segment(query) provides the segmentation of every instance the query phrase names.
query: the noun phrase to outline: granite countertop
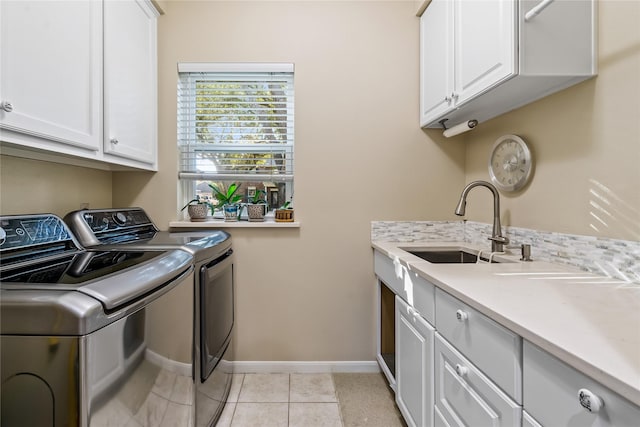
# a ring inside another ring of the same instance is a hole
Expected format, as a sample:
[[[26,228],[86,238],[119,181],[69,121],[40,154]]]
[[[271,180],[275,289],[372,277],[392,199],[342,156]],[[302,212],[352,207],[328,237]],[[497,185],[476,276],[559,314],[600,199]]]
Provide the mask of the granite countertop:
[[[406,252],[401,248],[442,247],[484,249],[471,244],[456,242],[374,242],[373,248],[400,262],[433,284],[468,304],[514,332],[636,404],[640,406],[640,285],[595,275],[561,265],[545,262],[521,262],[518,255],[503,255],[510,263],[432,264]]]

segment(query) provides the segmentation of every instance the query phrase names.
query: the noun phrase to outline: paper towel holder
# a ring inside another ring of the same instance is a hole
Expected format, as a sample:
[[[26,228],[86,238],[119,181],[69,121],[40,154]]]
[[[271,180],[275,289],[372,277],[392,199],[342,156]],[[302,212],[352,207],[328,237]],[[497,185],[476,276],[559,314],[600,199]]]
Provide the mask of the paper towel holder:
[[[450,128],[447,128],[445,122],[449,120],[445,118],[439,121],[443,129],[443,136],[448,138],[471,130],[475,128],[478,124],[478,120],[474,119],[463,122]]]

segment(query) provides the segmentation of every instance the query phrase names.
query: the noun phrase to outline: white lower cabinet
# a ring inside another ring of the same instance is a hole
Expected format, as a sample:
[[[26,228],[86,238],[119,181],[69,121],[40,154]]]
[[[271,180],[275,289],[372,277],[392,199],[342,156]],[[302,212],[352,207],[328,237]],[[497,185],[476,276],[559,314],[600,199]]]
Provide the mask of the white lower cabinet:
[[[435,347],[435,388],[436,408],[448,426],[517,426],[521,426],[522,420],[522,408],[516,403],[487,377],[443,338],[436,332]]]
[[[397,386],[396,395],[396,402],[409,427],[410,426],[433,426],[433,410],[434,406],[433,379],[434,329],[419,313],[400,298],[396,297],[395,307],[396,311],[396,382]]]
[[[523,386],[524,408],[540,425],[550,427],[558,426],[603,427],[636,427],[640,425],[640,408],[536,346],[525,340],[523,348]]]

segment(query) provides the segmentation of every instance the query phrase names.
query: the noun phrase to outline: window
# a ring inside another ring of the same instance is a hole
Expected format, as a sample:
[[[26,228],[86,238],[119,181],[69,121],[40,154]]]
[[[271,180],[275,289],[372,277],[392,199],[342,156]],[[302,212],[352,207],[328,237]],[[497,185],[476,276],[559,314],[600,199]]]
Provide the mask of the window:
[[[197,197],[208,201],[212,199],[210,184],[226,189],[233,182],[240,184],[240,192],[245,200],[258,190],[264,191],[263,196],[271,208],[276,208],[292,198],[293,194],[294,96],[292,64],[274,64],[182,63],[178,65],[179,76],[178,97],[178,143],[180,155],[179,174],[185,201]]]

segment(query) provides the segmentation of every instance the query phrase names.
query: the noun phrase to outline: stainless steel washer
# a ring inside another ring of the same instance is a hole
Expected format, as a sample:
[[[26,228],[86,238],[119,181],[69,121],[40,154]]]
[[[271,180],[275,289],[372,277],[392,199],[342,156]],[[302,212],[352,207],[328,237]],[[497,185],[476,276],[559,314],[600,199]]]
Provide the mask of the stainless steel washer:
[[[1,413],[1,425],[6,426],[77,426],[104,425],[105,420],[114,425],[124,425],[133,420],[149,425],[160,424],[150,409],[160,398],[167,400],[167,404],[182,404],[182,415],[186,425],[193,420],[195,410],[188,396],[178,396],[176,384],[192,385],[192,316],[184,316],[184,310],[176,310],[176,302],[187,305],[193,302],[192,256],[184,251],[99,250],[93,251],[81,248],[62,220],[53,214],[0,217]],[[167,382],[174,384],[168,393]]]
[[[197,427],[214,425],[222,412],[230,390],[232,376],[234,309],[234,260],[231,237],[224,231],[183,232],[173,233],[158,230],[146,213],[140,208],[101,209],[73,211],[65,216],[65,220],[82,245],[86,247],[106,249],[122,248],[147,250],[162,250],[179,249],[193,255],[195,268],[194,285],[194,317],[194,363],[196,422]]]

